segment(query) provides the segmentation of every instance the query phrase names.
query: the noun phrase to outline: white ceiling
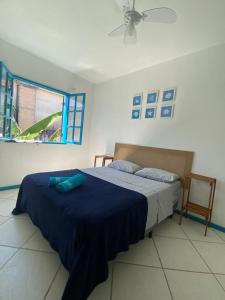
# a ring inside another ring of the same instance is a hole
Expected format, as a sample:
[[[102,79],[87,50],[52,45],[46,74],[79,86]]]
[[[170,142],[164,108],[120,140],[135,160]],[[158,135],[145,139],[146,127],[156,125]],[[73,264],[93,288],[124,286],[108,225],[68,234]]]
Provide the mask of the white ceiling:
[[[125,46],[120,37],[110,38],[106,34],[123,22],[122,15],[114,0],[4,0],[0,0],[0,9],[1,13],[0,24],[0,38],[81,76],[89,81],[97,83],[142,69],[171,59],[225,42],[225,0],[136,0],[136,9],[141,11],[156,7],[167,6],[175,10],[179,16],[176,24],[164,24],[142,23],[138,25],[138,44],[130,46]]]

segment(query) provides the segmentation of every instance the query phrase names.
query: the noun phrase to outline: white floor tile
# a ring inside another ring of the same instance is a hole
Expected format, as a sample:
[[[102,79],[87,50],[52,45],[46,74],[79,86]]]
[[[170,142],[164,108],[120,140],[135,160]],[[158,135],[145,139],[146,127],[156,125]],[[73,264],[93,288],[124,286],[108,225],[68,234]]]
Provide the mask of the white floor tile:
[[[125,264],[120,264],[116,263],[114,267],[113,280],[112,300],[138,300],[136,299],[147,300],[153,299],[156,300],[170,300],[171,298],[169,290],[162,270],[149,267],[133,266]]]
[[[211,272],[225,274],[225,244],[208,243],[200,242],[195,242],[197,241],[193,242],[195,246],[198,250],[201,255],[207,263],[211,269],[213,271]]]
[[[7,222],[3,223],[0,227],[0,245],[6,245],[10,246],[21,247],[31,236],[37,229],[31,222],[32,221],[21,218],[18,219],[10,218]]]
[[[175,220],[167,219],[161,223],[154,228],[153,233],[155,235],[170,237],[178,238],[182,238],[187,239],[187,237],[184,233],[181,227]]]
[[[9,199],[7,198],[14,197],[16,195],[16,191],[18,190],[14,190],[12,189],[10,190],[0,191],[0,199]]]
[[[88,300],[110,300],[111,289],[112,275],[112,264],[110,264],[109,267],[109,277],[106,281],[101,284],[97,286],[88,298]]]
[[[13,248],[0,246],[0,268],[14,255],[17,250],[16,248]]]
[[[166,268],[178,269],[192,271],[209,272],[207,267],[192,245],[190,241],[182,239],[175,239],[155,236],[154,238],[163,266]]]
[[[156,250],[152,239],[146,238],[146,239],[134,245],[130,246],[130,247],[129,251],[121,253],[118,255],[116,260],[118,261],[136,264],[151,266],[160,267],[160,263],[157,252]]]
[[[12,197],[13,197],[13,199],[17,200],[18,195],[19,191],[19,189],[14,189],[13,192],[13,194],[9,196]]]
[[[217,279],[220,283],[224,290],[225,292],[225,275],[215,275]]]
[[[13,190],[4,192],[4,198],[0,196],[0,245],[6,245],[0,247],[0,300],[43,300],[47,292],[46,300],[61,300],[62,295],[68,278],[68,272],[61,266],[56,278],[52,281],[60,264],[58,257],[48,243],[42,236],[40,232],[32,223],[28,215],[24,214],[16,216],[11,216],[11,211],[14,207],[18,191]],[[193,240],[194,245],[214,273],[218,280],[211,274],[189,272],[174,270],[165,270],[174,300],[225,300],[225,234],[209,228],[208,237],[204,237],[204,226],[193,221],[183,219],[182,228],[177,224],[177,216],[172,220],[168,219],[154,229],[154,240],[164,267],[174,269],[208,273],[210,271],[187,237]],[[108,280],[97,287],[87,300],[110,300],[111,286],[113,282],[112,300],[171,300],[170,294],[164,274],[160,267],[160,263],[153,239],[147,239],[131,246],[128,252],[121,253],[117,256],[117,260],[114,264],[114,275],[112,280],[112,264],[110,264],[110,275]],[[19,250],[16,254],[17,248],[6,247],[9,246],[27,248]],[[39,251],[50,251],[54,253],[41,252]]]
[[[68,279],[68,271],[61,265],[59,272],[58,272],[56,277],[49,291],[45,300],[61,300],[66,283]]]
[[[27,213],[23,213],[21,214],[15,215],[11,215],[10,218],[18,219],[21,218],[25,219],[30,220],[30,218],[28,214]]]
[[[20,300],[42,300],[51,282],[54,277],[57,270],[60,264],[58,257],[54,254],[25,250],[20,250],[2,269],[0,272],[0,283],[1,299]]]
[[[46,251],[54,252],[54,251],[51,247],[48,242],[42,235],[40,231],[38,230],[23,246],[23,248],[31,249],[35,250]]]
[[[9,218],[10,217],[6,217],[0,216],[0,225],[7,221]]]
[[[183,230],[184,230],[188,237],[192,240],[200,241],[213,242],[223,243],[224,241],[215,233],[213,229],[209,228],[208,229],[207,236],[204,236],[205,230],[205,225],[195,222],[189,219],[183,218],[182,225]]]
[[[166,274],[169,284],[174,300],[225,300],[225,293],[217,281],[212,274],[195,273],[189,272],[177,271],[169,270],[165,270]]]
[[[11,216],[11,213],[14,208],[15,208],[16,200],[8,199],[2,199],[4,200],[0,200],[0,215],[3,216]]]

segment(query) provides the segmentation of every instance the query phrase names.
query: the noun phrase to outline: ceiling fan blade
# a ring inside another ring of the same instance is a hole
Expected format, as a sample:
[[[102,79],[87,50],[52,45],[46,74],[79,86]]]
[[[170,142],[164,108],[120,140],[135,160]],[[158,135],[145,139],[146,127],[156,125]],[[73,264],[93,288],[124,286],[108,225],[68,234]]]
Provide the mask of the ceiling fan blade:
[[[121,25],[108,34],[110,37],[120,36],[124,34],[127,27],[125,24],[123,24]]]
[[[115,0],[115,1],[119,7],[121,11],[126,11],[130,9],[130,5],[129,0]]]
[[[142,14],[143,14],[143,21],[149,22],[168,23],[175,23],[177,19],[177,15],[175,11],[169,8],[165,7],[160,7],[162,8],[156,8],[144,11]]]

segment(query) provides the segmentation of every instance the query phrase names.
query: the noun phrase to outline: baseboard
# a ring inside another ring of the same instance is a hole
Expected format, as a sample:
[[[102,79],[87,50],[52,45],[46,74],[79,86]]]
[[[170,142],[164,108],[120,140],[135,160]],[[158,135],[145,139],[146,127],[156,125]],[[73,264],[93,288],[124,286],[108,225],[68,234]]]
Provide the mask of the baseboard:
[[[205,224],[205,220],[201,218],[196,216],[189,213],[188,212],[187,216],[189,219],[193,219],[192,220],[202,224]],[[210,223],[210,227],[222,232],[225,233],[225,227],[222,226],[214,223]],[[177,209],[176,208],[175,213],[176,213],[180,215],[181,211]]]
[[[14,189],[17,189],[21,186],[19,185],[13,185],[9,186],[0,186],[0,191],[2,191]]]

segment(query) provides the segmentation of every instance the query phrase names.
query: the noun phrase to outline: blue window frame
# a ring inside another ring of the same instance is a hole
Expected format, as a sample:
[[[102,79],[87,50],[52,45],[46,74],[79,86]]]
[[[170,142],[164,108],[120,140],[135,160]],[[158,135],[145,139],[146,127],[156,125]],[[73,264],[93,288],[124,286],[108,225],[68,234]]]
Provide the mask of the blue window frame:
[[[62,109],[61,136],[61,142],[44,142],[42,143],[57,144],[75,144],[82,145],[83,128],[84,122],[85,102],[86,94],[84,93],[71,94],[35,82],[16,75],[13,75],[1,61],[0,63],[0,140],[12,140],[12,134],[11,130],[13,117],[12,116],[14,107],[13,104],[13,84],[15,80],[31,85],[35,87],[54,92],[63,96],[64,98]]]

